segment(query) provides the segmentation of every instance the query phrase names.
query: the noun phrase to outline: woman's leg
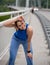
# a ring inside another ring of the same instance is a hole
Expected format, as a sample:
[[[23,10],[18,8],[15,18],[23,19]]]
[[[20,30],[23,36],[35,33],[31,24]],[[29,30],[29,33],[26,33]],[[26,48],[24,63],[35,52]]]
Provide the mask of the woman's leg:
[[[27,53],[28,43],[26,42],[22,44],[24,49],[25,54],[27,63],[27,65],[33,65],[33,58],[29,58],[27,55]],[[31,43],[30,45],[30,49],[32,54],[33,54],[32,47]]]
[[[9,64],[7,65],[14,65],[15,60],[16,56],[19,46],[20,42],[19,44],[19,41],[14,38],[13,37],[11,42],[10,49],[10,53]]]

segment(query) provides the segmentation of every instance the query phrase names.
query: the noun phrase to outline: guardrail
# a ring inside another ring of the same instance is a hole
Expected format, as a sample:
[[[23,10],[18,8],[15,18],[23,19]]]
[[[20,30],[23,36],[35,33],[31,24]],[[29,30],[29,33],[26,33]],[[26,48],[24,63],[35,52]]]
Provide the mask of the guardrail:
[[[14,28],[13,31],[12,31],[12,29],[6,28],[5,27],[0,27],[0,37],[1,37],[0,44],[2,45],[0,47],[3,45],[4,42],[4,45],[6,45],[6,47],[5,48],[2,48],[0,49],[0,52],[1,50],[3,51],[0,53],[0,60],[4,57],[5,54],[7,53],[7,51],[10,49],[8,47],[9,47],[9,44],[8,44],[10,40],[12,34],[12,32],[14,32]],[[9,15],[10,14],[10,15],[15,13],[16,14],[16,13],[19,13],[22,12],[23,13],[18,15],[18,16],[15,16],[16,17],[11,18],[1,22],[0,23],[4,23],[4,22],[7,22],[11,20],[15,20],[17,18],[21,16],[25,16],[28,15],[30,13],[31,8],[24,11],[24,10],[23,11],[16,11],[16,12],[5,12],[5,13],[1,13],[0,15],[2,14],[2,15]],[[4,49],[4,50],[1,49]],[[11,31],[9,32],[9,31]],[[9,34],[9,33],[11,33]],[[8,37],[6,38],[6,37]],[[2,43],[2,44],[1,43]],[[5,52],[5,53],[4,53]]]
[[[42,25],[42,27],[44,31],[46,38],[48,44],[49,54],[50,56],[50,21],[45,17],[37,11],[35,11],[35,16],[36,14],[39,19]]]
[[[6,12],[2,12],[1,11],[0,16],[11,15],[12,14],[23,13],[27,11],[29,11],[33,8],[29,8],[27,9],[18,11],[14,11]]]

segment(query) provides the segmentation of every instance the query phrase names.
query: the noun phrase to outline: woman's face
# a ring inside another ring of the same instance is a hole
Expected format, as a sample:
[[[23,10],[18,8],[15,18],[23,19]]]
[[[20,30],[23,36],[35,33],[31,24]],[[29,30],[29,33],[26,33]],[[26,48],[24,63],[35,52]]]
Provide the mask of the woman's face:
[[[21,21],[17,22],[17,25],[20,30],[25,30],[26,29],[26,25],[24,21]]]

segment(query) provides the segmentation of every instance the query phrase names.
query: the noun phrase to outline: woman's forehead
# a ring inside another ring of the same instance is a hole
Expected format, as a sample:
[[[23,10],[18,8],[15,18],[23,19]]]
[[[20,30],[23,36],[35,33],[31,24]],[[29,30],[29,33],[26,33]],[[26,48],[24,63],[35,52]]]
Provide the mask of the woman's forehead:
[[[18,25],[22,24],[20,23],[22,22],[17,22]]]
[[[17,18],[17,20],[21,20],[21,21],[25,19],[21,16]]]

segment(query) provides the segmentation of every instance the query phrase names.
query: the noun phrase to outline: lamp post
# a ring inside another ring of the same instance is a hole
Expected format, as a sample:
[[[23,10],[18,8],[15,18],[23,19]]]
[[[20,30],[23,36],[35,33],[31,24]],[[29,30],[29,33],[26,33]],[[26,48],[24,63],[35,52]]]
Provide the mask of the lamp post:
[[[29,0],[26,0],[26,7],[29,7]]]
[[[18,5],[18,0],[16,0],[16,8]]]

